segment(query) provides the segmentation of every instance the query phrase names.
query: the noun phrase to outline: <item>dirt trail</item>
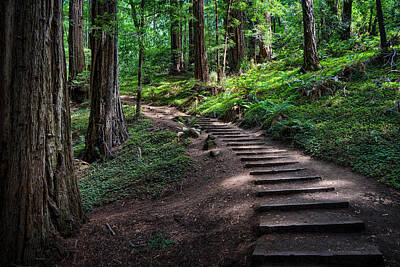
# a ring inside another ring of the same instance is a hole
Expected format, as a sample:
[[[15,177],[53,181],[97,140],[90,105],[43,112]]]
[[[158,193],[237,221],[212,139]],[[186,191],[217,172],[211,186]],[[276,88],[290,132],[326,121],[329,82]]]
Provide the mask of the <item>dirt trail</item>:
[[[353,173],[345,168],[312,159],[293,149],[260,136],[261,132],[245,131],[229,124],[224,124],[228,129],[216,129],[217,144],[222,153],[215,158],[211,158],[208,151],[202,151],[204,140],[207,136],[205,132],[188,146],[187,152],[194,160],[194,166],[177,189],[158,199],[138,199],[126,200],[98,208],[88,214],[90,222],[83,227],[80,235],[69,240],[69,254],[61,265],[67,266],[249,266],[255,263],[257,253],[264,257],[267,251],[287,251],[308,252],[318,246],[322,254],[332,248],[327,245],[327,237],[334,236],[337,249],[344,251],[354,250],[353,243],[366,244],[363,249],[372,252],[375,246],[382,252],[387,266],[400,266],[400,193],[375,181]],[[331,222],[338,218],[345,220],[356,218],[364,222],[365,230],[360,229],[354,230],[357,224],[350,226],[351,233],[334,233],[325,227],[317,233],[307,233],[294,229],[286,233],[282,225],[288,222],[309,222],[310,218],[325,219]],[[169,119],[175,116],[184,115],[173,108],[145,106],[145,116],[152,119],[156,128],[168,128],[178,132],[179,125]],[[289,207],[292,211],[272,211],[271,206],[284,203],[288,204],[301,203],[315,204],[316,200],[326,202],[341,199],[343,207],[335,207],[336,203],[330,208],[318,209],[302,208],[301,214],[297,211],[299,207]],[[334,187],[335,191],[303,194],[279,195],[269,192],[261,198],[256,196],[258,191],[300,188]],[[174,242],[165,249],[156,249],[148,247],[131,247],[147,241],[160,234]],[[305,168],[307,170],[255,177],[250,172],[271,169]],[[260,139],[266,144],[264,149],[241,149],[249,146],[245,142],[257,142],[252,139]],[[292,165],[274,167],[267,164],[268,162],[297,161]],[[279,233],[265,235],[265,230],[269,233],[274,226],[281,226]],[[109,223],[117,235],[112,236],[104,224]],[[240,137],[236,137],[234,132],[223,138],[224,132],[236,130]],[[260,161],[257,157],[274,157],[279,156],[288,158],[265,159]],[[267,167],[258,167],[246,164],[265,163]],[[297,181],[282,181],[282,178],[292,178],[297,177]],[[203,128],[209,127],[209,121],[203,120]],[[297,240],[302,247],[289,247],[297,243],[292,240]],[[262,154],[266,147],[272,153]],[[227,146],[227,143],[241,143],[234,146]],[[254,185],[255,178],[262,185]],[[259,207],[262,213],[255,211],[254,207]],[[276,179],[272,183],[266,179]],[[260,219],[265,228],[260,227]],[[261,262],[265,262],[265,258],[261,256]],[[348,200],[350,208],[345,207]],[[285,266],[281,262],[276,266]],[[292,262],[287,266],[295,266]],[[122,99],[129,102],[129,98]],[[320,211],[324,213],[321,218]]]

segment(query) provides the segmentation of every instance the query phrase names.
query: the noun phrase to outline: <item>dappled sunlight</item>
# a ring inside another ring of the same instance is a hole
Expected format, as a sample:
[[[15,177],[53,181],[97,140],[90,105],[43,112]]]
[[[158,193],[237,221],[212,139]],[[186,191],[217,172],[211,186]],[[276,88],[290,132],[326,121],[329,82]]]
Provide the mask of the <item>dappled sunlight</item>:
[[[225,179],[220,183],[220,185],[228,189],[232,189],[241,187],[242,186],[247,183],[250,183],[254,178],[249,175],[248,172],[243,172]]]

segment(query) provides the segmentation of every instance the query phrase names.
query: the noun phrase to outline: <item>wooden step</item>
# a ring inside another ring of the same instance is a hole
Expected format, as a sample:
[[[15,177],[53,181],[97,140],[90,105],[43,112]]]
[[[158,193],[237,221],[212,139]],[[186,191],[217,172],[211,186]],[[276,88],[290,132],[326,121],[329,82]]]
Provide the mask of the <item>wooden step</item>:
[[[242,152],[237,152],[236,155],[239,156],[249,156],[264,155],[280,153],[284,153],[289,151],[286,150],[272,149],[265,151],[260,151]]]
[[[236,138],[234,139],[238,138],[237,139],[250,137],[250,135],[247,135],[243,134],[241,135],[223,135],[219,137],[224,138]]]
[[[206,132],[216,133],[229,134],[242,133],[241,131],[236,129],[231,129],[232,128],[228,129],[206,129],[205,128]]]
[[[245,164],[244,168],[249,168],[266,167],[284,166],[286,165],[298,164],[300,162],[296,161],[285,161],[281,162],[271,162],[253,163],[249,163]]]
[[[263,142],[255,142],[241,143],[237,142],[239,143],[234,142],[236,143],[227,143],[227,146],[239,146],[237,147],[244,146],[261,146],[266,144]]]
[[[259,141],[263,141],[262,139],[258,138],[245,138],[247,139],[243,138],[241,139],[239,138],[235,139],[222,139],[222,141],[227,142],[246,142]]]
[[[231,148],[233,151],[237,151],[254,150],[265,150],[272,149],[271,147],[267,146],[245,146],[241,147],[233,147]]]
[[[294,211],[314,209],[330,209],[349,208],[349,202],[340,200],[316,200],[318,201],[300,202],[283,203],[275,204],[261,204],[255,207],[255,210],[260,212],[267,211]]]
[[[310,232],[320,232],[343,233],[351,233],[363,231],[365,229],[365,225],[363,221],[356,219],[341,221],[321,222],[317,222],[305,223],[301,222],[295,223],[278,224],[263,222],[261,222],[258,229],[259,233],[265,234],[276,233],[289,233]]]
[[[291,168],[289,169],[278,169],[260,170],[252,171],[251,170],[250,175],[257,175],[274,174],[290,172],[294,172],[306,170],[306,168]]]
[[[370,240],[369,236],[357,233],[336,233],[332,234],[328,233],[320,234],[316,233],[310,234],[279,234],[262,236],[258,241],[252,255],[252,265],[281,266],[309,266],[308,264],[315,266],[383,266],[383,255]]]
[[[258,179],[254,180],[254,184],[258,185],[267,184],[281,183],[290,182],[307,181],[318,180],[323,179],[319,176],[305,176],[301,177],[290,177],[272,178]]]
[[[310,187],[308,188],[286,188],[269,190],[261,189],[257,191],[257,196],[262,197],[262,196],[281,195],[299,194],[304,193],[324,192],[334,191],[336,189],[333,187]]]
[[[230,131],[228,132],[211,132],[210,134],[217,136],[220,136],[221,137],[225,135],[240,135],[243,133],[239,131]]]
[[[283,159],[288,157],[282,156],[265,156],[263,157],[244,157],[239,159],[243,162],[247,162],[262,161],[274,160],[279,159]]]

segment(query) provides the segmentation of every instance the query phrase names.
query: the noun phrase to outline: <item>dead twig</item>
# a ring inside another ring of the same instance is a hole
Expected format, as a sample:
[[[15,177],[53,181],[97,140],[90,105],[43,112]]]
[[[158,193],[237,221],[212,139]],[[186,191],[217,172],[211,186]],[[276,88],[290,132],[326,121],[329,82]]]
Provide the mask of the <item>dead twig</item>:
[[[106,225],[108,229],[114,237],[115,233],[116,234],[112,228],[111,227],[109,223],[106,223]]]

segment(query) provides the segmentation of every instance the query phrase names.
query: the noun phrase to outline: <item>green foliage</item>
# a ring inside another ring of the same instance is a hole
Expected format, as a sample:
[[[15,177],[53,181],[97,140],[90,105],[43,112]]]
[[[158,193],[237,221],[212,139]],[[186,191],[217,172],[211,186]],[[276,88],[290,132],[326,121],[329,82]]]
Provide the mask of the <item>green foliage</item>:
[[[278,119],[282,119],[283,116],[286,116],[289,111],[294,107],[289,101],[285,101],[281,103],[276,103],[268,99],[261,101],[255,100],[255,102],[251,105],[249,110],[245,114],[243,120],[241,121],[241,125],[247,127],[252,127],[261,125],[264,127],[268,127],[274,122]]]
[[[149,241],[148,242],[149,249],[150,248],[154,250],[159,250],[164,249],[174,244],[173,240],[172,240],[168,238],[163,234],[162,233],[158,233],[154,235],[153,235]]]
[[[86,176],[80,179],[79,186],[81,193],[84,210],[89,211],[94,207],[103,205],[123,198],[142,197],[156,197],[179,182],[190,162],[189,158],[183,154],[184,150],[184,146],[176,141],[176,134],[169,131],[164,131],[152,130],[150,120],[134,121],[135,108],[128,106],[124,106],[124,111],[128,124],[130,138],[122,148],[115,153],[115,157],[109,161],[99,162],[93,163],[87,171]],[[79,132],[86,130],[89,114],[89,109],[84,109],[73,112],[73,130]],[[81,144],[74,144],[74,148],[80,147]]]

